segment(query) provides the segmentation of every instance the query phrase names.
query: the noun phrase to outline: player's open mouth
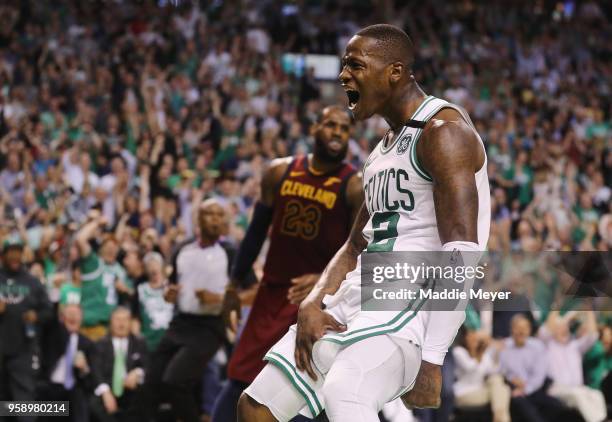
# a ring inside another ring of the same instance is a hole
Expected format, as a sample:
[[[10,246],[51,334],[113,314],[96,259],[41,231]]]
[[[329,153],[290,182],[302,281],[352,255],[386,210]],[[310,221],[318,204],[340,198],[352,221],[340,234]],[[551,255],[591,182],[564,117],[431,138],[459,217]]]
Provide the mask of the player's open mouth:
[[[354,110],[356,107],[359,100],[360,95],[358,91],[349,89],[350,90],[346,90],[347,97],[349,102],[349,106],[348,106],[350,110]]]

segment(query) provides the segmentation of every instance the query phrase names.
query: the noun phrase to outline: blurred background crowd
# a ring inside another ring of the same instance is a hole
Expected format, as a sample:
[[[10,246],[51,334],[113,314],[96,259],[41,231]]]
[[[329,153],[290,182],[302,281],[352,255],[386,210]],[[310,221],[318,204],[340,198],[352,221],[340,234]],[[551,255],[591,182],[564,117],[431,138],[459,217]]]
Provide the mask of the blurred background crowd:
[[[325,104],[347,102],[338,82],[317,80],[311,68],[296,74],[283,66],[283,52],[340,55],[352,34],[367,24],[386,22],[403,27],[418,47],[414,75],[425,91],[466,107],[487,147],[493,211],[489,250],[502,252],[575,251],[610,251],[612,240],[612,11],[609,3],[592,1],[432,1],[308,0],[293,2],[267,1],[134,2],[117,0],[108,2],[52,1],[1,2],[0,15],[0,234],[5,256],[18,249],[30,274],[41,282],[54,311],[81,302],[81,288],[91,271],[76,238],[83,236],[113,270],[117,302],[132,310],[131,329],[145,335],[151,351],[171,318],[171,305],[143,321],[137,291],[140,284],[162,285],[172,268],[172,253],[177,245],[195,235],[194,211],[204,198],[217,198],[228,210],[223,239],[238,247],[246,230],[265,164],[277,157],[308,153],[314,145],[308,128]],[[601,312],[588,333],[593,341],[581,343],[580,353],[590,353],[598,374],[572,381],[600,388],[611,363],[612,344],[606,320]],[[359,168],[388,128],[383,120],[374,118],[354,125],[347,159]],[[202,415],[209,414],[223,371],[215,370],[203,388]],[[481,358],[493,332],[476,323],[465,328],[479,337],[468,349]],[[0,315],[0,367],[21,343],[8,347],[9,335]],[[40,321],[25,319],[18,335],[43,337]],[[421,415],[422,420],[448,420],[450,413]],[[37,370],[46,351],[39,344],[33,364]],[[1,310],[10,304],[8,290],[0,293]],[[221,369],[226,358],[220,354],[213,364]],[[511,335],[509,317],[500,333]],[[452,403],[452,389],[447,389],[446,403]],[[545,317],[530,320],[545,326]]]

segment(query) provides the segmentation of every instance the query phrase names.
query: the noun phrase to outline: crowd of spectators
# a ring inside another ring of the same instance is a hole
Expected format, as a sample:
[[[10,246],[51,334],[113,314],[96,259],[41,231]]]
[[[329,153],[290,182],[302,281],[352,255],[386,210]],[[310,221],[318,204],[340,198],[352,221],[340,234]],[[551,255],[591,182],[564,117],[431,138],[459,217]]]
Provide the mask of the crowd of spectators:
[[[109,287],[118,297],[110,302],[132,308],[133,332],[144,334],[148,348],[154,349],[171,316],[171,307],[158,304],[144,322],[137,286],[148,282],[153,290],[163,286],[171,270],[172,253],[181,242],[195,235],[194,213],[202,199],[214,197],[228,209],[224,240],[239,246],[258,192],[262,169],[272,158],[309,152],[313,145],[308,129],[317,112],[327,103],[347,103],[338,83],[317,81],[310,70],[298,77],[282,67],[283,52],[339,55],[352,34],[367,24],[386,22],[405,28],[418,50],[413,74],[426,92],[466,107],[487,147],[493,209],[489,250],[498,252],[581,251],[609,252],[612,245],[612,22],[611,6],[595,1],[484,2],[473,0],[454,2],[333,1],[135,2],[117,0],[109,2],[62,1],[2,3],[0,13],[0,238],[7,254],[20,242],[26,269],[43,284],[55,310],[79,303],[93,272],[84,251],[92,250],[103,259]],[[595,379],[573,379],[571,383],[601,388],[612,355],[609,326],[599,317],[601,339],[579,347],[599,373]],[[376,117],[354,126],[347,159],[359,167],[386,130],[385,121]],[[83,333],[95,340],[105,334],[114,305],[98,320],[90,320],[91,310],[83,309]],[[0,290],[0,320],[12,293]],[[23,320],[27,335],[34,320]],[[7,342],[6,331],[1,331],[0,343]],[[5,359],[0,344],[0,367]]]

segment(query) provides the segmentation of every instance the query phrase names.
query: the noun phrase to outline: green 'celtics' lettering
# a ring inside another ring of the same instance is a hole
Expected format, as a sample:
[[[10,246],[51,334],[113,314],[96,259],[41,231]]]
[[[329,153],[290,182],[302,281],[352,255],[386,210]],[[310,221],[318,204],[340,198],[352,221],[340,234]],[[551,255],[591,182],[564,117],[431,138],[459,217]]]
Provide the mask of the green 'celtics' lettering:
[[[415,205],[413,193],[405,187],[409,180],[409,176],[406,170],[400,169],[389,168],[380,171],[369,178],[364,185],[367,206],[370,214],[382,211],[394,211],[400,208],[405,211],[412,211]]]

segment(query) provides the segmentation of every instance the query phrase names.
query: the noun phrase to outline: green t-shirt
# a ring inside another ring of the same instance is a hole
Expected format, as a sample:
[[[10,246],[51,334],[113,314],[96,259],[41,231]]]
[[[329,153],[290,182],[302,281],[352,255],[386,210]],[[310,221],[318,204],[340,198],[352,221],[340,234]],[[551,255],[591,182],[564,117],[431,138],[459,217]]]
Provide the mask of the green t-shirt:
[[[163,287],[157,288],[152,288],[149,283],[142,283],[137,287],[138,293],[138,302],[141,324],[141,330],[149,351],[155,350],[158,344],[168,327],[173,315],[174,306],[164,300],[163,293]]]
[[[81,306],[83,310],[83,326],[91,326],[99,324],[106,324],[109,320],[113,309],[117,306],[118,302],[117,292],[115,288],[115,281],[118,279],[125,282],[126,278],[125,270],[117,263],[110,265],[106,264],[96,253],[92,252],[81,261],[80,267],[82,274],[82,289]]]
[[[600,389],[601,383],[612,367],[612,356],[608,356],[601,341],[599,339],[588,352],[584,355],[583,362],[583,367],[585,375],[585,384],[594,389]]]
[[[471,303],[468,303],[466,309],[466,317],[464,322],[464,326],[469,330],[474,331],[481,329],[481,322],[479,314]]]
[[[517,170],[515,165],[513,164],[510,168],[504,171],[503,175],[506,180],[512,180],[518,183],[518,191],[517,191],[519,202],[523,205],[527,205],[531,201],[532,197],[532,190],[533,180],[534,176],[533,171],[530,166],[526,165],[522,165],[522,173],[517,178]]]
[[[80,286],[76,286],[71,283],[66,283],[61,286],[60,291],[60,297],[59,301],[60,305],[77,304],[81,304],[81,290],[82,290]]]

